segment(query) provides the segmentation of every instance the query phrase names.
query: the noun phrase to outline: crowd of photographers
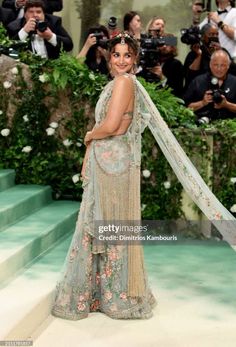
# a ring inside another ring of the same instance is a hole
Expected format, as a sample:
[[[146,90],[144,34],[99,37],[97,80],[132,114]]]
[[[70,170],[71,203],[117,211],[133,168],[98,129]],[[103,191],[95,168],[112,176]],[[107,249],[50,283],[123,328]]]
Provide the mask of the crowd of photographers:
[[[130,11],[124,15],[122,29],[134,36],[140,42],[140,50],[139,63],[135,73],[152,83],[156,83],[158,89],[166,86],[170,87],[174,95],[184,99],[187,106],[194,110],[197,123],[207,123],[214,119],[234,118],[236,113],[236,9],[232,0],[216,0],[217,11],[211,11],[211,1],[193,0],[192,10],[193,14],[193,25],[189,28],[181,29],[181,41],[189,46],[189,51],[183,65],[177,57],[177,38],[173,35],[166,32],[165,19],[157,16],[152,17],[143,32],[140,14],[134,11]],[[33,52],[45,58],[54,59],[59,56],[61,48],[66,51],[72,50],[73,46],[72,40],[62,25],[61,18],[52,14],[56,11],[60,11],[63,6],[62,0],[3,0],[0,10],[0,20],[6,28],[10,38],[22,41],[28,40],[28,48]],[[89,29],[85,43],[77,58],[84,58],[84,62],[92,70],[109,76],[107,47],[110,39],[119,33],[116,17],[110,17],[107,26],[98,25]],[[206,6],[207,12],[206,18],[201,22],[200,17]]]

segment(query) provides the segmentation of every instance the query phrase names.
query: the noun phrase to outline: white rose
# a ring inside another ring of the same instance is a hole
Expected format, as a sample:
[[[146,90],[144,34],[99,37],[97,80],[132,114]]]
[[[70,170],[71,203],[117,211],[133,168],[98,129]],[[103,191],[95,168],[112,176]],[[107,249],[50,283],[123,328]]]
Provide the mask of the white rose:
[[[10,131],[7,127],[6,129],[2,129],[1,131],[1,135],[5,137],[7,137],[10,133]]]
[[[13,67],[11,70],[12,74],[17,75],[18,73],[18,68],[17,67]]]
[[[49,125],[50,127],[54,129],[58,128],[58,123],[56,122],[51,122]]]
[[[68,139],[65,139],[63,142],[64,146],[69,147],[71,144],[72,146],[72,141]]]
[[[166,181],[162,184],[164,184],[165,189],[169,189],[171,187],[171,183],[168,181]]]
[[[32,147],[30,146],[26,146],[22,148],[22,152],[27,153],[29,153],[32,149]]]
[[[145,178],[149,178],[151,174],[151,172],[150,171],[146,169],[147,170],[143,170],[142,173]]]
[[[0,115],[4,114],[3,113],[2,109],[1,111],[0,109]]]
[[[80,178],[80,175],[78,174],[76,174],[72,176],[72,179],[73,183],[77,184],[75,183],[79,182]]]
[[[52,136],[55,132],[55,129],[54,129],[50,127],[46,129],[47,134],[48,136]]]
[[[236,183],[236,177],[232,177],[230,180],[232,184],[233,182],[233,184]]]
[[[95,76],[93,72],[91,72],[89,73],[89,77],[91,80],[95,80]]]
[[[234,204],[230,209],[230,210],[232,213],[236,213],[236,204]]]
[[[4,81],[3,83],[3,87],[6,89],[9,89],[12,85],[12,83],[8,81]]]
[[[27,122],[29,121],[28,115],[24,115],[23,118],[24,121]]]
[[[42,83],[46,83],[44,82],[48,81],[48,75],[46,73],[42,73],[44,74],[39,75],[39,81]]]
[[[82,143],[81,142],[77,142],[76,145],[77,147],[81,147],[82,145]]]

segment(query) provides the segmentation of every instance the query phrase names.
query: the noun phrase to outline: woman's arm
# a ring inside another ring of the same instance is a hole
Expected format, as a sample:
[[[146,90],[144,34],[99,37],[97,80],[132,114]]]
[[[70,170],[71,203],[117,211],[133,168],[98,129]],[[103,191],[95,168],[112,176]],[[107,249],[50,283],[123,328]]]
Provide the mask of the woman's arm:
[[[96,42],[96,37],[92,34],[90,34],[86,40],[85,44],[84,45],[81,50],[77,56],[77,58],[83,58],[81,57],[85,58],[89,50],[92,46],[96,44],[97,40]]]
[[[127,111],[131,111],[128,108],[131,102],[134,97],[134,88],[133,81],[127,76],[122,75],[116,78],[114,85],[111,99],[109,105],[106,117],[102,123],[91,131],[86,134],[85,139],[85,144],[92,140],[97,139],[102,139],[111,136],[115,134],[119,128],[121,124],[123,115]],[[127,121],[127,126],[129,125]]]

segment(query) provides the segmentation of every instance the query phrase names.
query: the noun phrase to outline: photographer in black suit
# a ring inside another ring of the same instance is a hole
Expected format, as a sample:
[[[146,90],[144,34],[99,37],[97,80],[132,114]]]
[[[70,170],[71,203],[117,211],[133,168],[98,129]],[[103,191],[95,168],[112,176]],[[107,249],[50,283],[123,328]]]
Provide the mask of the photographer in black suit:
[[[3,8],[7,8],[12,10],[14,13],[15,17],[14,19],[23,17],[24,15],[24,7],[26,4],[27,0],[3,0],[2,5]],[[63,6],[63,0],[41,0],[44,2],[45,8],[45,13],[49,14],[53,14],[53,12],[57,12],[62,10]]]
[[[2,23],[5,28],[9,23],[13,21],[15,17],[14,18],[14,14],[11,10],[0,7],[0,23]]]
[[[66,51],[71,51],[73,47],[73,42],[69,35],[62,26],[60,17],[52,15],[45,14],[44,3],[40,0],[28,0],[25,6],[25,10],[24,17],[17,19],[9,24],[7,28],[10,36],[13,39],[24,41],[30,38],[29,49],[34,53],[44,58],[55,59],[59,57],[61,48]]]

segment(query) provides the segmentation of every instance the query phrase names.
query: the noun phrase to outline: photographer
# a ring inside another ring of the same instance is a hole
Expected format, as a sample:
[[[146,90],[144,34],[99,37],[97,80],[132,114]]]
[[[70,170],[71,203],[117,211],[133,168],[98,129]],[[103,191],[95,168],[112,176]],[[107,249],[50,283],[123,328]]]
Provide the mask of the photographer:
[[[92,71],[107,75],[109,74],[109,71],[107,65],[108,52],[107,51],[107,42],[109,38],[109,34],[107,28],[102,25],[98,25],[98,26],[90,28],[88,32],[88,36],[83,47],[77,56],[77,58],[85,58],[85,63]]]
[[[229,53],[233,59],[236,59],[236,9],[233,8],[234,4],[234,0],[215,0],[218,10],[215,12],[209,12],[207,17],[200,25],[202,28],[209,20],[217,25],[219,29],[219,40],[221,47],[226,49]]]
[[[141,39],[141,47],[140,62],[142,70],[138,75],[142,77],[149,82],[153,82],[156,83],[160,82],[163,87],[167,86],[171,88],[174,95],[178,97],[182,97],[183,93],[183,81],[184,77],[183,66],[179,60],[175,58],[177,55],[177,39],[173,35],[169,34],[165,34],[164,36],[160,36],[160,27],[156,29],[156,26],[151,25],[155,22],[151,21],[148,30],[149,35]]]
[[[165,21],[162,17],[154,16],[148,23],[146,28],[146,32],[152,37],[161,37],[165,35]]]
[[[135,11],[131,11],[127,13],[126,13],[123,18],[123,25],[124,31],[126,31],[133,36],[138,40],[140,40],[141,36],[141,29],[142,25],[140,15]]]
[[[24,17],[17,19],[8,25],[8,31],[11,38],[14,39],[24,41],[29,39],[29,49],[34,53],[44,58],[55,59],[59,57],[61,48],[66,51],[71,51],[73,47],[73,43],[69,35],[62,26],[60,17],[52,15],[45,14],[44,3],[40,0],[28,0],[25,6],[25,10]]]
[[[228,73],[230,62],[230,57],[226,51],[221,49],[216,51],[211,55],[210,64],[210,71],[197,77],[191,82],[187,91],[184,97],[187,106],[193,110],[196,114],[198,123],[209,123],[210,120],[224,119],[229,118],[235,118],[236,112],[236,77]]]
[[[211,54],[216,50],[221,48],[219,43],[218,36],[218,28],[215,24],[209,23],[202,27],[199,38],[196,35],[195,42],[194,41],[194,37],[192,37],[193,43],[191,46],[191,50],[186,57],[184,64],[185,78],[185,89],[193,79],[197,76],[208,71],[209,69],[209,65]]]

